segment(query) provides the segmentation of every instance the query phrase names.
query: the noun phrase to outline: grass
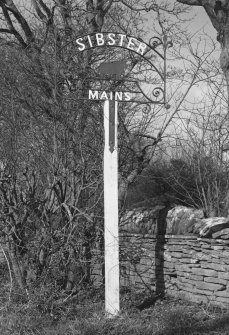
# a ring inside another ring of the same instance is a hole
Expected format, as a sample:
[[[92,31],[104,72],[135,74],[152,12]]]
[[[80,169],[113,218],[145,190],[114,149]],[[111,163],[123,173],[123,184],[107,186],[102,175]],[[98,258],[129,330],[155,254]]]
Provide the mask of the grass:
[[[151,307],[141,310],[137,306],[146,298],[147,294],[132,292],[121,294],[121,311],[118,317],[114,318],[107,318],[104,311],[103,293],[94,291],[86,294],[68,304],[59,306],[50,310],[43,311],[38,308],[32,303],[26,303],[19,299],[12,296],[12,302],[7,301],[5,294],[6,290],[2,286],[0,297],[1,306],[0,311],[0,334],[5,335],[94,335],[98,334],[105,335],[118,335],[122,334],[137,335],[195,335],[199,334],[204,335],[214,335],[218,334],[225,335],[229,335],[229,312],[218,309],[214,309],[209,306],[202,306],[176,299],[169,298],[159,299]]]

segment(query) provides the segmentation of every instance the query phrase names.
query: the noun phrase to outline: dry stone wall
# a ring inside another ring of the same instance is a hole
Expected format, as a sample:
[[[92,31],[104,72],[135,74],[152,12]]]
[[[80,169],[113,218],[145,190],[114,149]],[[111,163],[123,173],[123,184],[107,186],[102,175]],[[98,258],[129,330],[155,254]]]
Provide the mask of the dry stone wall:
[[[121,286],[132,287],[139,289],[143,289],[147,288],[154,291],[158,294],[168,294],[174,296],[178,296],[196,302],[202,302],[225,307],[229,307],[229,241],[213,239],[199,238],[195,236],[153,235],[148,235],[129,233],[121,233],[120,240],[121,282]]]
[[[228,308],[229,304],[229,218],[213,218],[205,219],[202,211],[179,206],[168,212],[167,206],[161,204],[151,208],[140,208],[130,210],[123,215],[120,221],[120,252],[121,286],[136,289],[149,289],[159,295],[166,294],[183,298],[199,303],[208,303]],[[103,284],[104,262],[103,252],[97,248],[96,258],[93,264],[92,275],[99,286]]]

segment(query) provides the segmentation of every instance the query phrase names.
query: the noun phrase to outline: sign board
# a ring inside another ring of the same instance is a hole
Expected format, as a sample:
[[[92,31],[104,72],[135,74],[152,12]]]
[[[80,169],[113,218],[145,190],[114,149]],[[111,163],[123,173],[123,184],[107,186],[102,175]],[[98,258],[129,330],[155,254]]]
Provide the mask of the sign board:
[[[128,92],[117,92],[119,91],[112,92],[93,90],[89,90],[88,99],[91,100],[106,100],[125,101],[130,101],[131,99],[131,94]]]
[[[82,93],[78,99],[103,100],[128,101],[142,103],[160,104],[169,107],[166,103],[166,50],[173,45],[166,36],[162,39],[153,36],[147,44],[139,38],[125,34],[113,32],[99,32],[78,37],[75,41],[75,45],[76,55],[97,48],[124,48],[128,53],[123,60],[112,60],[101,63],[96,67],[85,73],[83,79],[88,86],[87,90],[90,92],[86,95]],[[130,76],[131,70],[139,64],[140,73],[145,70],[145,76],[140,80]],[[103,81],[109,81],[112,87],[112,80],[116,82],[116,89],[108,88],[109,84]],[[119,92],[114,99],[113,92],[115,90]],[[96,87],[98,80],[102,85],[102,87]],[[82,75],[74,80],[82,81]],[[128,87],[122,87],[124,80]],[[135,57],[129,57],[130,53],[134,53]],[[86,89],[85,84],[82,90]],[[110,53],[109,57],[114,56]],[[123,57],[123,53],[119,54]],[[153,80],[149,79],[153,76]],[[81,89],[79,84],[79,91]],[[121,98],[121,91],[123,94]]]
[[[119,78],[123,76],[125,74],[125,70],[127,66],[127,62],[123,60],[119,61],[116,61],[101,63],[97,70],[97,71],[99,74],[107,76],[111,76],[115,78]]]
[[[147,50],[147,44],[144,43],[138,39],[134,37],[131,37],[125,34],[115,33],[98,33],[91,35],[87,35],[83,37],[76,39],[76,43],[78,51],[83,51],[87,50],[91,48],[107,46],[112,47],[122,47],[130,50],[137,53],[138,54],[143,56],[144,54]]]
[[[119,254],[118,231],[118,148],[117,140],[118,124],[118,101],[128,102],[132,101],[132,93],[141,93],[146,100],[146,103],[160,103],[166,105],[165,92],[166,94],[166,74],[165,67],[166,63],[165,54],[167,47],[171,46],[171,42],[168,42],[166,38],[162,41],[160,38],[151,39],[149,45],[138,38],[124,34],[111,32],[101,32],[94,34],[89,34],[76,39],[76,48],[78,52],[82,52],[99,47],[108,47],[123,48],[136,54],[147,62],[158,78],[155,82],[156,84],[152,91],[153,98],[149,98],[143,91],[138,83],[138,80],[129,80],[127,68],[129,63],[125,60],[121,60],[106,62],[101,64],[95,69],[96,77],[93,78],[87,77],[88,83],[94,79],[97,82],[107,81],[111,83],[111,89],[96,89],[93,83],[93,89],[89,88],[87,99],[92,100],[104,100],[104,130],[105,135],[104,158],[104,214],[105,266],[105,308],[107,313],[111,315],[117,315],[119,311]],[[163,60],[164,64],[164,70],[158,69],[151,61],[155,55]],[[126,81],[130,82],[130,88],[136,83],[138,90],[128,92],[127,89],[122,89],[122,84]],[[135,58],[134,63],[131,60],[129,73],[138,62]],[[155,49],[160,45],[162,46],[162,53]],[[162,82],[163,87],[158,86],[158,81]],[[153,57],[147,54],[153,51]]]

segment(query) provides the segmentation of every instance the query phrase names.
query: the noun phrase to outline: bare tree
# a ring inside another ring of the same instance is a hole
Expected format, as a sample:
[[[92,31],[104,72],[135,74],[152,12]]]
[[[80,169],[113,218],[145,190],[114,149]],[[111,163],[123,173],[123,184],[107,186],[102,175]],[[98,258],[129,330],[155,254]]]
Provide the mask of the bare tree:
[[[228,95],[229,97],[229,14],[229,4],[227,0],[177,0],[177,2],[187,5],[192,6],[203,7],[209,18],[213,26],[217,32],[217,40],[220,44],[221,47],[220,64],[224,74],[227,82]]]
[[[108,30],[143,36],[142,18],[140,14],[150,10],[158,15],[159,11],[171,11],[178,15],[180,7],[169,9],[147,1],[140,1],[134,5],[129,1],[49,1],[35,0],[31,2],[33,7],[18,8],[12,0],[0,1],[1,13],[1,26],[0,30],[2,51],[1,58],[1,115],[0,122],[2,140],[1,145],[2,174],[0,182],[2,227],[6,237],[11,258],[15,260],[14,271],[20,287],[26,288],[31,277],[48,279],[47,272],[52,270],[53,282],[60,280],[55,275],[57,267],[67,265],[61,274],[65,281],[62,286],[71,291],[74,287],[73,282],[86,283],[90,278],[90,267],[96,235],[103,217],[102,198],[103,194],[101,173],[103,144],[102,108],[100,104],[85,100],[85,93],[90,83],[91,74],[102,61],[120,55],[120,53],[92,49],[77,55],[74,41],[78,35]],[[155,147],[164,137],[172,121],[178,114],[191,88],[201,79],[198,75],[207,57],[206,53],[202,59],[193,53],[192,67],[188,73],[180,73],[180,88],[185,82],[185,89],[178,98],[170,101],[176,103],[169,110],[159,105],[150,107],[146,104],[123,105],[119,111],[120,153],[120,201],[124,202],[127,188],[144,169],[152,163]],[[151,81],[146,64],[139,63],[130,57],[132,74],[137,78]],[[178,70],[170,68],[168,79],[172,82],[179,74]]]

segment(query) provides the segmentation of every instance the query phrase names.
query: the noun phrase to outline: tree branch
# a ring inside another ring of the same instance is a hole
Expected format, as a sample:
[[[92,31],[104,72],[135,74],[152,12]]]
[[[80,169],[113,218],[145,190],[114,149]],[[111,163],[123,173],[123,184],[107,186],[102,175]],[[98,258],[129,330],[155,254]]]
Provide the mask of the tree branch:
[[[141,6],[143,7],[136,8],[131,4],[128,3],[124,0],[119,1],[125,6],[131,10],[140,12],[141,11],[145,11],[147,12],[151,10],[155,10],[159,8],[159,6],[155,4],[153,4],[148,7],[147,8],[145,4],[145,7]]]
[[[202,0],[177,0],[177,2],[188,5],[197,6],[202,6],[201,1]]]
[[[103,0],[103,10],[105,14],[107,13],[111,6],[113,2],[113,0],[106,1],[108,0]]]
[[[222,28],[222,23],[220,19],[219,21],[215,11],[215,1],[213,2],[209,0],[177,0],[177,2],[187,5],[194,6],[202,6],[205,10],[212,23],[213,27],[217,30],[218,34],[220,32]]]
[[[0,28],[0,33],[4,33],[13,34],[15,33],[13,31],[8,29]]]
[[[37,0],[39,4],[45,12],[48,17],[51,17],[52,16],[52,12],[51,11],[46,5],[43,1],[44,0]]]
[[[60,8],[60,12],[62,17],[65,28],[66,33],[69,34],[71,33],[73,24],[72,23],[70,11],[70,8],[69,8],[67,3],[66,0],[56,0],[56,2],[59,8]]]
[[[6,13],[6,10],[9,17],[9,13],[7,12],[11,12],[14,16],[22,28],[25,34],[27,41],[29,44],[33,42],[34,38],[34,36],[26,20],[25,19],[18,10],[13,1],[11,0],[0,0],[0,6],[5,9],[5,11]],[[19,34],[18,31],[17,33]],[[5,13],[4,14],[5,17]]]
[[[39,6],[37,2],[37,0],[32,0],[32,3],[34,7],[37,14],[41,20],[47,19],[46,18],[46,16],[42,11]]]
[[[0,2],[0,5],[2,9],[4,17],[5,17],[6,21],[7,24],[9,28],[8,30],[3,28],[4,29],[4,33],[9,33],[14,35],[21,45],[22,45],[24,49],[25,47],[26,49],[27,45],[22,37],[16,29],[15,29],[9,14],[5,5],[3,2]]]

